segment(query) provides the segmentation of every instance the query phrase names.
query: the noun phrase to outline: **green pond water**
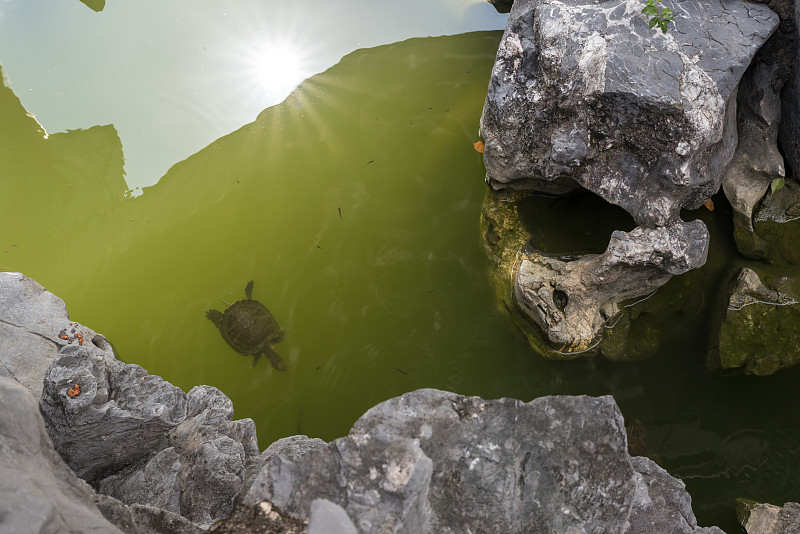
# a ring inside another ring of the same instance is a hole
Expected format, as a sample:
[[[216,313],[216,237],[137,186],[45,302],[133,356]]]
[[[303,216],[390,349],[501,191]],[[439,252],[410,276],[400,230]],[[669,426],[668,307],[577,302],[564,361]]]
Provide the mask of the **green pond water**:
[[[15,90],[14,72],[7,70],[0,94],[0,271],[22,271],[65,300],[72,318],[106,335],[122,361],[138,364],[187,391],[200,383],[218,387],[235,402],[236,417],[255,420],[262,449],[277,438],[300,433],[329,440],[346,434],[354,421],[373,404],[418,388],[433,387],[486,398],[512,397],[527,401],[548,394],[614,395],[625,417],[645,430],[648,453],[688,485],[700,523],[737,532],[733,500],[739,496],[779,504],[800,498],[800,471],[796,449],[800,439],[800,409],[794,399],[800,371],[792,368],[767,378],[724,375],[706,372],[707,323],[728,272],[740,263],[731,238],[730,207],[719,197],[716,211],[685,212],[684,219],[703,218],[713,235],[707,266],[671,281],[648,300],[648,310],[659,310],[660,338],[647,359],[621,364],[595,358],[555,363],[536,354],[497,303],[491,290],[478,225],[485,189],[482,157],[472,147],[501,31],[481,31],[444,37],[418,38],[351,52],[330,68],[306,80],[286,98],[177,163],[141,195],[126,194],[126,135],[108,123],[45,135],[22,91]],[[613,229],[631,225],[626,213],[588,194],[562,199],[531,197],[524,201],[524,223],[537,235],[537,247],[552,250],[602,252]],[[254,297],[267,305],[287,335],[275,348],[287,363],[287,372],[275,371],[264,359],[256,366],[228,346],[204,313],[242,298],[248,280],[255,281]],[[143,158],[149,149],[133,137],[131,143]]]

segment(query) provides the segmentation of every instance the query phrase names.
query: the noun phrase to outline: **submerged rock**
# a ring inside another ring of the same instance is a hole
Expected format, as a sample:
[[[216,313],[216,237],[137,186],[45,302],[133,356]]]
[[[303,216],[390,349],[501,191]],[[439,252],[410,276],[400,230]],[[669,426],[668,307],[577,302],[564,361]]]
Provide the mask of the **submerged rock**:
[[[712,345],[709,351],[709,366],[713,368],[740,369],[749,374],[767,375],[800,362],[800,283],[797,279],[781,276],[772,278],[766,285],[757,272],[749,268],[742,268],[729,287],[727,306],[711,334]]]
[[[790,178],[782,188],[771,194],[766,195],[754,211],[753,218],[753,224],[756,235],[764,242],[764,258],[771,263],[779,265],[800,265],[800,217],[800,184]]]

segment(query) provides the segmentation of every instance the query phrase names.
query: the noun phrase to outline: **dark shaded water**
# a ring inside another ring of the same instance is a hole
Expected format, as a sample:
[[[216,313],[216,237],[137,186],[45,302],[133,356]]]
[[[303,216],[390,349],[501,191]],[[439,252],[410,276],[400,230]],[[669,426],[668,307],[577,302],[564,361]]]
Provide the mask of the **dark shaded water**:
[[[552,363],[533,353],[525,339],[499,310],[489,287],[477,224],[484,192],[482,157],[472,147],[500,32],[478,32],[449,37],[417,39],[355,52],[327,71],[304,82],[284,102],[263,111],[258,118],[180,162],[139,198],[124,198],[125,147],[112,125],[45,136],[10,88],[0,88],[0,169],[4,193],[0,198],[0,269],[26,273],[66,300],[71,317],[106,335],[126,362],[137,363],[186,390],[199,383],[217,386],[235,401],[236,416],[255,419],[262,448],[278,437],[299,433],[330,440],[345,434],[355,419],[373,404],[416,388],[433,387],[488,398],[511,397],[527,400],[546,394],[613,394],[627,419],[640,421],[646,431],[648,452],[688,485],[700,523],[737,531],[732,502],[737,496],[778,503],[800,499],[797,451],[800,411],[793,399],[800,369],[765,378],[718,375],[705,370],[709,314],[719,302],[725,274],[739,263],[730,236],[730,207],[716,197],[717,210],[686,213],[684,219],[703,218],[714,235],[707,267],[672,280],[640,309],[658,318],[661,333],[649,359],[628,363],[587,360]],[[550,249],[603,251],[612,230],[630,224],[627,215],[589,195],[561,199],[534,197],[526,200],[526,222]],[[255,280],[255,297],[268,306],[288,335],[276,348],[288,364],[285,374],[233,352],[203,314],[243,297],[245,282]]]

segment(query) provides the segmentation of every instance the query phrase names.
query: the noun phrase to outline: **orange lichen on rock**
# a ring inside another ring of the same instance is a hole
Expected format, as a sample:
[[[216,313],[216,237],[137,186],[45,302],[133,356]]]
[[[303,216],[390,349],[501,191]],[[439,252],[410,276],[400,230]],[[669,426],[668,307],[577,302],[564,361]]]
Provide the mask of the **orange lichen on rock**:
[[[80,388],[79,384],[75,383],[73,387],[68,390],[67,393],[69,396],[74,398],[80,394]]]

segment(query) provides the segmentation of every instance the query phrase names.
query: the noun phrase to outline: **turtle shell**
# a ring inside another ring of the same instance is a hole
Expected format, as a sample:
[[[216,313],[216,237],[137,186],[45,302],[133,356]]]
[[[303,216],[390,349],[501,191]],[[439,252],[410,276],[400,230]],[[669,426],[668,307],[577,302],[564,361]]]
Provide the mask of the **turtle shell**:
[[[235,302],[222,313],[219,329],[223,337],[230,346],[243,355],[257,355],[267,343],[273,343],[279,341],[283,336],[283,332],[269,310],[257,300],[246,299]]]

